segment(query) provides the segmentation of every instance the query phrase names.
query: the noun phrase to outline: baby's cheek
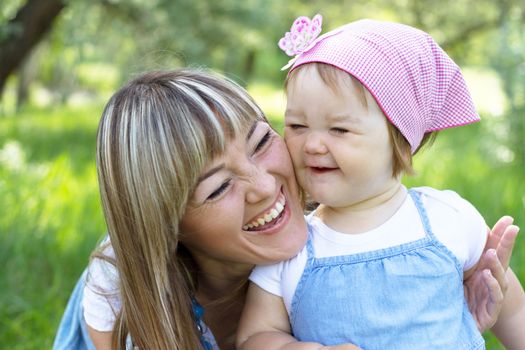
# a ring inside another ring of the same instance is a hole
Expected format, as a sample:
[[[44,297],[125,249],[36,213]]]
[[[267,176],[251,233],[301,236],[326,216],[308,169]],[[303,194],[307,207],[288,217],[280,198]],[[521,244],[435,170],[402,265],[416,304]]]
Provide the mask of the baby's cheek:
[[[301,189],[307,192],[311,192],[312,191],[312,187],[311,189],[307,180],[306,182],[306,176],[305,172],[298,169],[297,171],[296,169],[296,178],[299,185]]]
[[[295,167],[297,167],[302,157],[302,148],[300,147],[299,146],[297,142],[289,141],[287,142],[286,143],[287,151],[289,154]]]

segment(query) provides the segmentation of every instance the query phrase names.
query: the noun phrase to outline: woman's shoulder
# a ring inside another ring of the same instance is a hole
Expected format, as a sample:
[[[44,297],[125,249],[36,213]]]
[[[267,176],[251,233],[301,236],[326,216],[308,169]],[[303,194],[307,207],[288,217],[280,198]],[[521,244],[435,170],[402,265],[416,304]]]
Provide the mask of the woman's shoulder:
[[[92,256],[89,264],[87,270],[82,303],[84,316],[87,324],[98,331],[112,331],[116,316],[121,307],[118,277],[118,271],[115,265],[115,255],[109,239],[104,239]]]
[[[86,286],[96,291],[106,293],[113,292],[119,288],[117,286],[118,282],[118,271],[115,262],[115,254],[109,238],[107,235],[91,256],[87,271],[86,282]]]

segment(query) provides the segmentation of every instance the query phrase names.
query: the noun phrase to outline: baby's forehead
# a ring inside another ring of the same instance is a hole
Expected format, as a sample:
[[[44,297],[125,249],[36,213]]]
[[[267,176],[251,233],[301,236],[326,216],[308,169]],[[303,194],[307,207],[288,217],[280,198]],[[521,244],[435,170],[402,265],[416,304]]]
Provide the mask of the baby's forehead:
[[[317,62],[303,65],[292,72],[288,78],[286,88],[287,96],[294,91],[301,88],[306,82],[301,80],[310,75],[314,75],[320,78],[322,84],[334,94],[338,97],[345,98],[351,97],[357,99],[361,106],[367,108],[371,102],[376,102],[374,97],[362,83],[355,77],[346,71],[331,65]]]

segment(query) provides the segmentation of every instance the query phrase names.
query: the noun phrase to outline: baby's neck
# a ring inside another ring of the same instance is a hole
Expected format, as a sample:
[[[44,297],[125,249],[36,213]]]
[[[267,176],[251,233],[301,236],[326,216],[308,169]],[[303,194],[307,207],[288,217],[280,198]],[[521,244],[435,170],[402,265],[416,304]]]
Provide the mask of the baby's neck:
[[[404,201],[407,195],[407,189],[400,183],[396,186],[394,186],[383,192],[360,203],[346,207],[331,207],[321,204],[316,211],[316,215],[328,226],[337,231],[344,233],[353,234],[366,232],[379,226],[392,217],[400,207]]]

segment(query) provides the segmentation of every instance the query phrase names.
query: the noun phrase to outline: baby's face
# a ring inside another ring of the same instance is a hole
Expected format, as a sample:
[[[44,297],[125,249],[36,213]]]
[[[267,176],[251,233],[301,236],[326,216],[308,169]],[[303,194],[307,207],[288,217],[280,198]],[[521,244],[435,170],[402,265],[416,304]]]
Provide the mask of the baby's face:
[[[392,158],[393,152],[387,127],[388,121],[371,95],[355,81],[348,76],[343,76],[338,79],[336,89],[332,89],[324,83],[316,69],[309,66],[292,73],[297,75],[290,82],[287,89],[287,108],[285,114],[285,122],[284,137],[292,159],[299,184],[309,193],[314,200],[331,207],[341,208],[363,203],[386,191],[398,181],[392,177]]]

